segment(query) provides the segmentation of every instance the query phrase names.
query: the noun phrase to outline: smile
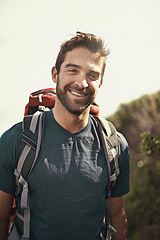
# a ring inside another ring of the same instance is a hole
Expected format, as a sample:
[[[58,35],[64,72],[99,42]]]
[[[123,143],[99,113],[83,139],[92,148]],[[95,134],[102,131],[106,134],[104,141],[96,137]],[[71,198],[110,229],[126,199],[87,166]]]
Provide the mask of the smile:
[[[87,95],[86,93],[79,93],[69,90],[70,93],[74,95],[79,97],[83,97]]]

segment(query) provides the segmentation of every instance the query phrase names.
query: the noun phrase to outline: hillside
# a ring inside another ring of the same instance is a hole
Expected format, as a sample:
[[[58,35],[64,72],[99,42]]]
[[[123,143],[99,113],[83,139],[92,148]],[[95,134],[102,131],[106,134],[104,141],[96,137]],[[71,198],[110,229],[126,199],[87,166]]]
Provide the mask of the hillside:
[[[131,156],[130,173],[130,193],[125,196],[125,204],[128,221],[128,240],[160,240],[160,189],[159,185],[160,177],[160,91],[154,94],[142,96],[142,97],[127,104],[122,104],[116,113],[107,119],[115,124],[116,128],[125,136],[129,144]]]
[[[118,131],[122,132],[123,134],[127,139],[129,143],[131,154],[134,155],[140,153],[141,153],[141,139],[140,135],[142,132],[149,131],[152,135],[157,136],[155,135],[160,135],[160,91],[152,95],[145,95],[138,99],[133,101],[128,104],[123,104],[121,105],[116,113],[107,119],[114,123]]]

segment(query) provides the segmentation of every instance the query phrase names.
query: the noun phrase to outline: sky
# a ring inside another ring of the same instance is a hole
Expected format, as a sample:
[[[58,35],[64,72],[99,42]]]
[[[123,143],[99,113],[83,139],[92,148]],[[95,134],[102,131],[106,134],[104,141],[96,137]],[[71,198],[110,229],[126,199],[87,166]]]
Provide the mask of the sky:
[[[23,119],[24,107],[28,101],[30,93],[43,88],[54,87],[51,76],[51,68],[54,66],[58,51],[63,41],[71,37],[78,31],[89,32],[101,37],[111,52],[108,58],[103,84],[96,98],[100,106],[100,114],[105,117],[109,116],[115,113],[121,103],[127,103],[140,97],[146,94],[151,94],[160,91],[160,0],[83,0],[79,1],[71,0],[0,0],[0,79],[1,83],[0,92],[0,135],[7,129]]]

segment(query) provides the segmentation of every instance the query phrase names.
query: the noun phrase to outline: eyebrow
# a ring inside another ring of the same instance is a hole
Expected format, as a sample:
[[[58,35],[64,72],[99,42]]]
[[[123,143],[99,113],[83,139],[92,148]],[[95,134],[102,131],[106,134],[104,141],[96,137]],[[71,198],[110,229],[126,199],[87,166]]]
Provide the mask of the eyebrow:
[[[76,64],[69,63],[64,67],[68,68],[66,67],[74,67],[80,69],[81,69],[81,66],[80,66]]]
[[[100,72],[92,70],[89,71],[89,72],[97,75],[98,77],[100,74]]]

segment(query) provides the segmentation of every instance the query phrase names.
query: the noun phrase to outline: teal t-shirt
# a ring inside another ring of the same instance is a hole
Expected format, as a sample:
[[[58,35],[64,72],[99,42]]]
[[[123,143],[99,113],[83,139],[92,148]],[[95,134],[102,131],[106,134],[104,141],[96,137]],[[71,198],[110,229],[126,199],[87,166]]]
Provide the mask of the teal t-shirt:
[[[31,212],[31,240],[90,240],[94,239],[101,226],[102,220],[105,214],[104,201],[106,193],[106,187],[108,183],[108,171],[106,162],[98,131],[97,124],[93,119],[89,117],[88,125],[82,130],[74,134],[72,134],[58,124],[54,118],[52,111],[43,113],[44,122],[41,149],[35,166],[29,178],[29,200]],[[21,127],[21,122],[10,129],[1,137],[0,152],[0,189],[8,193],[14,193],[16,188],[14,173],[17,163],[20,149]],[[120,174],[112,192],[112,197],[122,196],[129,191],[129,155],[128,146],[126,140],[120,135],[119,140],[121,151],[119,159],[120,170]],[[19,233],[22,234],[22,221],[17,218],[16,223]],[[20,203],[17,199],[17,205],[21,214]]]

